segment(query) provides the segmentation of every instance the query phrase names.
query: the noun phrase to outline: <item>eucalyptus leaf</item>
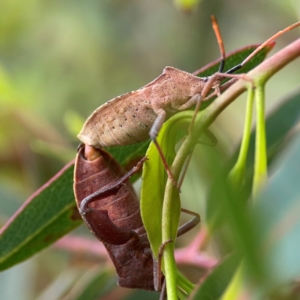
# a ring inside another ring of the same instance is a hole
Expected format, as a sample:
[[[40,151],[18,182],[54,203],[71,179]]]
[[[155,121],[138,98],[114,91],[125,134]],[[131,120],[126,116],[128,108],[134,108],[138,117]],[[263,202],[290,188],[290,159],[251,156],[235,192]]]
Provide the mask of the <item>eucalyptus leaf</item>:
[[[146,154],[148,159],[144,165],[142,178],[141,199],[141,214],[143,221],[153,252],[157,257],[159,247],[162,243],[162,209],[167,175],[156,147],[154,143],[151,143]],[[184,135],[191,120],[192,113],[187,112],[181,112],[168,120],[163,126],[158,136],[157,140],[164,154],[169,166],[170,166],[175,156],[175,148],[178,142]],[[175,241],[180,214],[180,200],[178,190],[177,192],[177,197],[175,194],[173,211],[169,213],[172,214],[172,217],[173,238]]]
[[[223,261],[216,266],[212,272],[208,275],[204,281],[199,283],[196,287],[193,292],[187,300],[195,300],[199,299],[204,300],[209,300],[220,299],[230,282],[241,260],[240,259],[239,255],[236,253],[227,256]]]
[[[286,145],[287,138],[297,125],[300,119],[300,89],[280,100],[279,103],[266,118],[267,146],[268,163],[270,167],[273,161]],[[244,180],[244,187],[241,191],[241,199],[248,199],[251,189],[253,172],[255,141],[255,132],[252,131],[251,136],[247,160],[246,173]],[[213,188],[211,188],[208,196],[207,205],[207,218],[211,228],[217,225],[218,216],[221,210],[216,208],[222,205],[215,194],[217,191]],[[227,174],[234,164],[237,158],[239,149],[237,149],[229,160],[228,164],[222,172],[224,172],[223,177]],[[218,179],[216,175],[216,178],[212,184],[212,187],[216,187]]]
[[[118,162],[123,168],[127,169],[131,167],[132,167],[132,162],[136,162],[139,159],[144,156],[146,152],[150,142],[150,140],[147,140],[147,141],[135,144],[122,146],[110,147],[106,148],[106,149]]]
[[[82,279],[79,283],[77,282],[74,290],[71,292],[72,294],[70,298],[74,300],[98,299],[100,299],[111,292],[115,287],[116,277],[111,275],[111,270],[107,269],[101,269],[97,268],[97,270],[93,269],[87,274]]]
[[[10,219],[5,226],[1,229],[0,236],[0,270],[6,269],[27,259],[39,251],[53,243],[61,237],[81,224],[81,218],[77,210],[73,193],[73,163],[70,163],[29,198]]]
[[[230,69],[239,64],[255,50],[260,44],[253,44],[255,45],[250,45],[236,50],[226,55],[226,59],[224,67],[224,72]],[[258,52],[249,62],[235,73],[245,73],[251,70],[262,62],[266,58],[267,54],[271,51],[275,44],[272,42]],[[218,59],[203,67],[193,73],[194,74],[200,77],[204,77],[209,76],[219,71],[220,59]]]
[[[300,276],[300,264],[298,264],[300,257],[299,245],[300,235],[300,187],[299,183],[300,165],[299,155],[300,151],[300,133],[298,132],[285,150],[278,156],[271,169],[271,176],[266,187],[258,198],[253,208],[253,213],[258,236],[259,236],[258,243],[260,249],[268,272],[268,282],[274,287],[287,284]]]
[[[227,228],[228,224],[230,229],[227,233],[226,240],[230,236],[234,238],[231,245],[241,250],[246,263],[247,268],[252,270],[252,275],[259,279],[260,286],[268,289],[287,284],[289,280],[299,276],[299,269],[295,261],[299,261],[297,244],[299,240],[299,203],[300,196],[298,180],[300,168],[298,164],[299,148],[299,134],[297,130],[300,118],[300,92],[298,91],[284,98],[267,118],[268,160],[272,176],[268,180],[265,190],[254,202],[254,208],[247,209],[246,202],[249,196],[247,189],[241,191],[229,202],[225,199],[232,199],[227,197],[229,189],[227,178],[229,167],[218,172],[207,201],[207,216],[210,229],[216,233],[222,223]],[[248,174],[252,174],[254,139],[254,133],[252,133],[252,143],[247,168]],[[245,177],[246,187],[251,186],[251,176]],[[228,166],[232,166],[234,160],[233,158]]]

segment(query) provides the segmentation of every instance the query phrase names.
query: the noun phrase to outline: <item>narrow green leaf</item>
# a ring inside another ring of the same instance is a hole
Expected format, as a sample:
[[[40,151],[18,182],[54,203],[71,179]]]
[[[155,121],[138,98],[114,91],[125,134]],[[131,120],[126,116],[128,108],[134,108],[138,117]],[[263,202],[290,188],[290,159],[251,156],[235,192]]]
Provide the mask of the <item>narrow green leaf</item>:
[[[300,259],[299,245],[300,235],[300,187],[299,183],[300,163],[299,157],[300,149],[300,133],[298,132],[293,140],[275,161],[270,173],[273,174],[270,178],[266,187],[255,203],[253,213],[259,239],[258,244],[268,271],[268,282],[274,287],[286,284],[300,276],[300,265],[297,263]]]
[[[298,123],[300,119],[300,90],[296,90],[293,94],[289,95],[279,103],[267,117],[266,123],[267,141],[267,151],[268,165],[271,166],[272,162],[286,145],[286,138],[288,133],[293,131],[293,129]],[[246,199],[248,194],[250,195],[252,183],[254,159],[255,141],[255,132],[252,130],[247,160],[246,173],[244,177],[245,187],[241,192],[244,196],[241,198]],[[208,196],[207,206],[207,210],[206,212],[209,225],[214,227],[221,211],[220,206],[224,203],[220,203],[215,196],[216,190],[212,188]],[[229,162],[224,173],[228,172],[233,166],[238,158],[239,146]],[[216,178],[215,182],[212,183],[212,187],[216,186],[218,179]]]
[[[239,64],[255,50],[260,44],[253,44],[255,45],[250,45],[236,50],[226,55],[226,59],[224,68],[224,72]],[[271,41],[266,47],[261,50],[241,69],[234,73],[245,73],[251,70],[262,62],[270,51],[274,47],[275,43]],[[218,71],[220,63],[220,59],[217,59],[196,71],[192,74],[202,77],[210,76]]]
[[[197,299],[205,300],[209,300],[218,299],[222,296],[231,280],[240,262],[240,257],[236,254],[231,254],[217,266],[214,269],[207,277],[204,282],[199,283],[191,295],[187,300],[199,300]]]
[[[159,247],[162,242],[161,229],[162,231],[162,208],[167,175],[157,150],[153,142],[151,143],[146,154],[148,161],[146,161],[144,165],[142,179],[143,177],[141,192],[141,213],[144,225],[146,229],[152,249],[155,255],[157,255]],[[174,116],[165,123],[160,132],[157,140],[161,147],[168,163],[170,166],[175,156],[175,147],[179,139],[183,137],[191,120],[191,113],[183,112]],[[179,219],[179,215],[175,210],[175,202],[174,204],[173,221],[174,228],[177,228]]]
[[[211,210],[214,206],[214,211],[208,217],[208,222],[210,231],[215,230],[220,227],[220,224],[225,225],[221,228],[224,230],[226,228],[230,230],[221,233],[226,239],[231,241],[232,243],[229,249],[238,249],[247,261],[249,268],[249,272],[254,276],[261,277],[265,274],[261,260],[262,260],[260,253],[256,245],[256,232],[253,226],[253,221],[250,212],[245,207],[246,199],[245,195],[229,184],[226,173],[222,170],[215,170],[216,174],[216,179],[214,183],[213,190],[211,191],[210,198],[207,202]]]
[[[76,207],[73,192],[73,163],[70,163],[57,174],[48,182],[30,197],[10,219],[5,226],[1,229],[0,236],[0,270],[6,269],[18,263],[27,259],[39,251],[50,245],[61,237],[81,224],[81,219]]]
[[[138,159],[142,158],[145,154],[150,143],[150,139],[147,141],[135,144],[122,146],[110,147],[106,148],[106,149],[118,162],[122,167],[126,169],[127,166],[132,167],[131,163],[136,161]]]
[[[276,173],[267,183],[266,192],[258,199],[255,213],[245,209],[245,201],[249,195],[249,189],[238,194],[236,200],[240,202],[240,210],[236,211],[225,200],[224,193],[220,186],[220,177],[213,182],[207,205],[207,218],[210,225],[215,224],[215,218],[230,225],[230,234],[235,235],[235,245],[242,251],[247,266],[253,269],[253,266],[260,266],[261,271],[257,270],[253,273],[259,278],[261,285],[273,284],[278,281],[281,285],[287,278],[291,279],[299,270],[295,265],[288,274],[281,270],[282,264],[286,263],[287,268],[291,266],[293,261],[297,261],[294,251],[292,240],[299,240],[299,226],[298,222],[299,208],[297,200],[299,199],[298,178],[299,169],[297,156],[299,149],[293,153],[287,162],[283,161],[279,166],[283,166],[281,171],[278,166],[274,166]],[[274,159],[289,145],[287,137],[292,138],[300,118],[300,91],[288,96],[267,118],[268,157],[269,167],[273,166]],[[253,155],[247,167],[248,174],[253,174]],[[252,175],[245,178],[247,187],[251,186]],[[225,183],[226,169],[223,175],[219,174]],[[283,260],[283,253],[292,260]],[[252,132],[252,155],[254,146],[253,141],[254,135]],[[273,244],[269,243],[272,238]]]
[[[145,162],[143,168],[142,183],[140,197],[140,204],[141,214],[144,226],[147,232],[148,238],[150,242],[151,246],[153,252],[156,257],[158,256],[158,249],[162,242],[162,231],[161,233],[162,223],[161,219],[162,217],[162,206],[164,191],[164,186],[166,181],[166,177],[161,167],[161,161],[158,154],[154,144],[151,143],[147,151],[146,155],[149,160]]]
[[[74,300],[99,299],[100,299],[106,295],[115,288],[116,284],[116,277],[112,275],[109,269],[96,270],[92,269],[86,276],[83,276],[82,280],[76,283],[76,287],[72,294],[70,298]]]

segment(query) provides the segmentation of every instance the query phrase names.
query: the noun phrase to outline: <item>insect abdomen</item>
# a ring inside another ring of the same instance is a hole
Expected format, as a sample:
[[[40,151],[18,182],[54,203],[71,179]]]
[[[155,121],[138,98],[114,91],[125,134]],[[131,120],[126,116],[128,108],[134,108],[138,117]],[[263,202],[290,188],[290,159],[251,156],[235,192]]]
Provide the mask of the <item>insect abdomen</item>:
[[[78,207],[83,199],[119,179],[123,174],[118,164],[108,153],[101,149],[97,150],[100,155],[97,159],[90,161],[86,160],[83,156],[83,148],[79,151],[76,164],[74,188]],[[143,227],[139,211],[139,202],[135,193],[130,183],[128,182],[121,186],[119,190],[114,194],[104,197],[99,196],[98,199],[89,204],[89,208],[96,210],[107,211],[110,219],[117,227],[127,231],[134,230],[138,230]]]
[[[150,107],[145,104],[141,90],[139,91],[124,95],[112,100],[98,108],[87,120],[78,136],[83,143],[93,146],[97,148],[120,145],[127,145],[137,143],[149,139],[149,132],[156,118],[156,115]]]

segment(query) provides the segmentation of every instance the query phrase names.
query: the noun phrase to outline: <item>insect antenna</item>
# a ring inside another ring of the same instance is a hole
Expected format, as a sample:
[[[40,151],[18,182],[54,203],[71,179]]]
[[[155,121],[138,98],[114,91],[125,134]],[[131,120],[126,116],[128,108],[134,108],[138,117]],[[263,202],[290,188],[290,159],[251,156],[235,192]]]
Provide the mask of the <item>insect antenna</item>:
[[[224,69],[226,58],[225,49],[222,37],[220,31],[217,21],[216,17],[213,15],[212,14],[211,19],[212,25],[214,32],[216,36],[217,42],[218,43],[221,56],[220,65],[218,71],[220,73],[221,73],[225,70]]]

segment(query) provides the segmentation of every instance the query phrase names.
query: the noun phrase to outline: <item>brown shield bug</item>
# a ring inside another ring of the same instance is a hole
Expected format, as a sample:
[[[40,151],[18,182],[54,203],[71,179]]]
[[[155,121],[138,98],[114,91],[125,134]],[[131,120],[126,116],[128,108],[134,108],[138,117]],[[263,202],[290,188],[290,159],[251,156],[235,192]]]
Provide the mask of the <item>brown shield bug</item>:
[[[247,76],[231,74],[243,67],[250,59],[269,43],[284,33],[299,26],[300,21],[280,31],[263,43],[242,62],[224,73],[225,55],[225,51],[220,32],[215,17],[212,16],[212,23],[218,42],[221,54],[221,58],[219,71],[208,77],[197,77],[190,73],[171,67],[165,67],[162,74],[151,82],[139,89],[117,97],[109,101],[97,108],[87,120],[78,136],[83,143],[99,148],[110,146],[125,145],[136,143],[146,140],[150,137],[155,143],[170,178],[174,181],[161,149],[156,140],[156,138],[165,120],[177,112],[183,110],[187,109],[197,104],[195,112],[199,111],[201,103],[207,100],[207,96],[213,88],[215,94],[219,94],[220,90],[220,80],[225,77],[236,78],[243,78],[247,80]],[[190,126],[193,127],[194,118]]]

